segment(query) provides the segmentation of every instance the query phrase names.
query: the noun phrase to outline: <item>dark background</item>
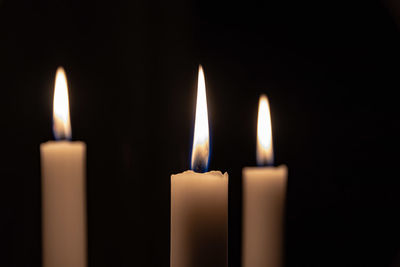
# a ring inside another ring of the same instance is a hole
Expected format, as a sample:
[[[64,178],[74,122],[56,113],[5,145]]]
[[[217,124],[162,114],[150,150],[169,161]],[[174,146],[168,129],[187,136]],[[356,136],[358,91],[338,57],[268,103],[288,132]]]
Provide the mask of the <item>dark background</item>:
[[[271,104],[276,164],[288,164],[289,170],[286,222],[285,253],[286,266],[400,266],[399,174],[397,169],[400,152],[396,145],[399,130],[398,105],[400,46],[399,23],[400,5],[395,1],[253,1],[169,0],[144,1],[22,1],[0,0],[0,123],[1,127],[0,204],[0,266],[41,266],[41,210],[39,144],[53,138],[51,128],[53,85],[56,66],[64,66],[68,76],[73,139],[86,141],[88,148],[88,210],[89,266],[169,266],[169,222],[170,174],[189,169],[198,63],[205,66],[212,148],[210,168],[229,172],[229,256],[230,266],[240,266],[241,167],[255,165],[256,119],[259,93],[268,93]]]

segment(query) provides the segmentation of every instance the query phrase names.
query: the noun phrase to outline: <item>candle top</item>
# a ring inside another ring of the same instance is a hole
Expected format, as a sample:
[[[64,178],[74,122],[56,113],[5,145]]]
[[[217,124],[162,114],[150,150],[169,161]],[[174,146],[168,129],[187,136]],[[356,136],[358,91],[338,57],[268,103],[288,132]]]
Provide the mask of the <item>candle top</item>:
[[[192,170],[187,170],[183,172],[178,174],[172,174],[172,176],[183,175],[193,175],[208,176],[223,177],[227,177],[228,175],[228,173],[226,172],[222,173],[221,171],[212,171],[201,173],[196,172]]]
[[[243,173],[245,172],[249,172],[262,175],[262,176],[266,174],[267,173],[277,173],[275,172],[282,173],[286,173],[288,172],[288,168],[287,165],[281,164],[283,165],[275,166],[260,166],[257,167],[253,166],[249,166],[245,167],[242,169]]]

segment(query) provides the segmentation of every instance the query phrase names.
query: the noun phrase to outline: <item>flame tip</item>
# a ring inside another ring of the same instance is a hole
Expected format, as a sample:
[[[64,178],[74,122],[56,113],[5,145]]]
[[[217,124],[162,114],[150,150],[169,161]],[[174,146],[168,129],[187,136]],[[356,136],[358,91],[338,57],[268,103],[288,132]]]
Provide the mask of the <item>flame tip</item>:
[[[64,74],[66,76],[65,70],[62,66],[58,66],[56,72],[56,80],[59,74],[60,75]]]

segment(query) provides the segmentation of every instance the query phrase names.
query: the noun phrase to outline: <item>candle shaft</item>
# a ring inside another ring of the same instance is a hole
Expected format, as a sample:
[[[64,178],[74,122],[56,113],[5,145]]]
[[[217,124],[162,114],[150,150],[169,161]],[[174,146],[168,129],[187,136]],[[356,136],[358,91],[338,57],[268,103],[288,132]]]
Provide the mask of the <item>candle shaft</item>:
[[[215,171],[204,173],[196,173],[192,171],[185,171],[187,172],[171,176],[171,254],[170,267],[227,267],[227,246],[228,224],[228,174]]]
[[[84,267],[87,265],[86,224],[86,197],[85,177],[86,145],[81,142],[55,142],[51,141],[41,145],[42,195],[42,217],[43,267]]]
[[[287,177],[287,170],[286,166],[281,166],[277,167],[248,167],[243,169],[243,228],[242,267],[282,267],[283,228],[284,205]]]

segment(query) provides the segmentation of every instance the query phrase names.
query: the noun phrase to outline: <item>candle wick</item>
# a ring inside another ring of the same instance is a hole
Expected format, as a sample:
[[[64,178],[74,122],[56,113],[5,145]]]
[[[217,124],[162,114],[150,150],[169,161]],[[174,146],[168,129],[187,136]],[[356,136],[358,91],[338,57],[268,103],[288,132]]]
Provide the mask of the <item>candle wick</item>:
[[[207,172],[208,168],[206,167],[208,167],[204,160],[203,160],[196,158],[193,163],[192,168],[193,171],[199,173],[203,173]]]

